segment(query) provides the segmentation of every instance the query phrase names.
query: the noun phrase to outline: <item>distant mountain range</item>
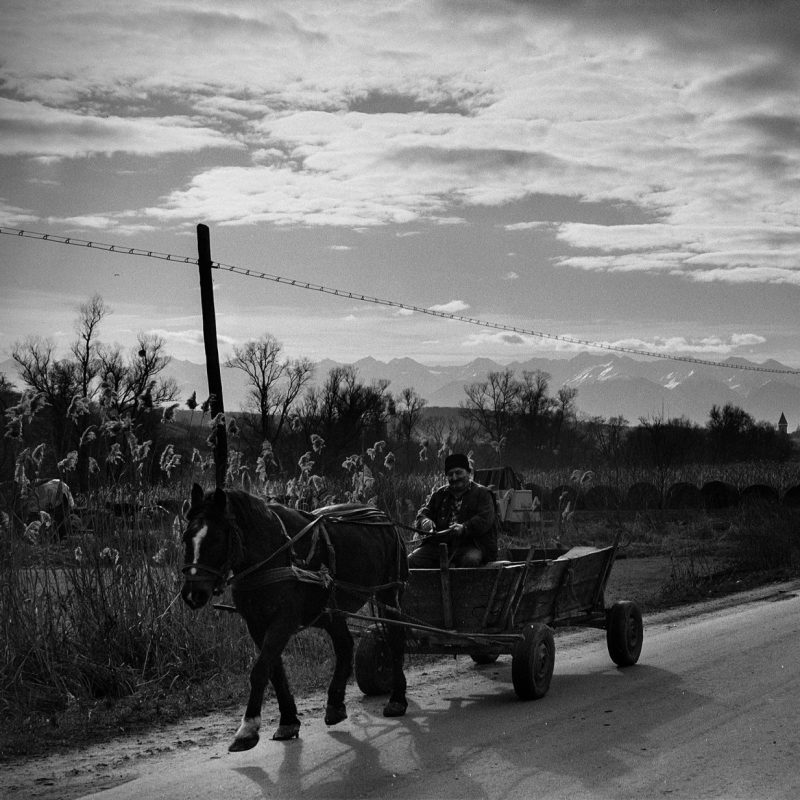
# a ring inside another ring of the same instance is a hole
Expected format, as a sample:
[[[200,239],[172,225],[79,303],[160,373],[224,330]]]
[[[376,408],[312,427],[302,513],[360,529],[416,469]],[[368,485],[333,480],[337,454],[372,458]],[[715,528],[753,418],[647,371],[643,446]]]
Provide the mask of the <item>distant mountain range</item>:
[[[398,358],[385,362],[369,357],[353,362],[363,380],[387,379],[394,394],[410,386],[433,407],[457,407],[465,398],[464,385],[484,379],[488,372],[510,368],[521,376],[522,372],[540,370],[550,375],[549,387],[551,396],[563,385],[577,388],[576,405],[583,416],[622,416],[634,424],[642,417],[684,417],[701,424],[706,422],[712,405],[731,403],[742,408],[758,420],[764,420],[776,425],[781,414],[785,415],[791,432],[800,425],[800,375],[778,374],[749,370],[741,367],[756,366],[779,370],[790,369],[776,360],[756,365],[744,359],[727,359],[725,368],[657,359],[643,360],[612,354],[594,354],[586,352],[567,359],[534,359],[503,364],[481,357],[462,365],[426,366],[410,358]],[[178,382],[181,403],[195,390],[200,401],[208,395],[205,365],[173,358],[166,372]],[[223,367],[224,402],[228,410],[240,410],[248,392],[246,380],[241,371]],[[321,381],[338,362],[325,359],[316,364],[314,380]],[[15,363],[10,359],[0,364],[0,369],[12,382],[17,379]]]

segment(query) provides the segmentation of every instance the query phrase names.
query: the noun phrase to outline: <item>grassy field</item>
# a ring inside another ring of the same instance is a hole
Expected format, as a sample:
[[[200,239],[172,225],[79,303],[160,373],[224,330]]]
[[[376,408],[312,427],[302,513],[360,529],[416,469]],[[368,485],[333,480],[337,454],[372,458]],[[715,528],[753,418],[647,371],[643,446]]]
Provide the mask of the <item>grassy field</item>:
[[[0,758],[72,746],[243,702],[253,647],[238,616],[209,609],[193,613],[180,601],[180,523],[171,512],[125,520],[100,512],[87,514],[63,541],[54,541],[40,530],[38,539],[4,530],[0,571],[0,638],[0,711],[5,723],[0,734]],[[602,545],[619,542],[619,559],[611,577],[607,599],[635,599],[647,610],[710,596],[715,593],[800,574],[800,511],[778,504],[737,508],[711,513],[702,510],[592,513],[563,508],[537,516],[528,532],[502,536],[502,545]],[[331,648],[322,633],[310,631],[296,635],[285,655],[291,682],[298,695],[327,685],[332,667]],[[437,477],[432,475],[398,479],[385,487],[381,502],[397,521],[408,524]]]

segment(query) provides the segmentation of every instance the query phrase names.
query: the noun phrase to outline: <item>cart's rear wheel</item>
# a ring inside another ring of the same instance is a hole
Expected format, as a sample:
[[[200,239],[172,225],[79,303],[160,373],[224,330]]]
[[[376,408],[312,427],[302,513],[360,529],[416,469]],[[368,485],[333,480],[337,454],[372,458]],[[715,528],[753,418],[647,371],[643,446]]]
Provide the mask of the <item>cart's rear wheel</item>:
[[[523,700],[539,699],[547,693],[554,670],[555,650],[553,632],[547,625],[540,623],[532,623],[525,627],[521,637],[515,645],[512,660],[512,682],[517,695]]]
[[[474,652],[469,654],[475,664],[480,665],[487,665],[495,663],[499,657],[499,654],[494,653]]]
[[[643,625],[641,612],[637,604],[632,601],[617,601],[606,612],[607,645],[611,659],[619,666],[623,667],[635,664],[638,660],[641,652],[643,640]]]
[[[356,681],[359,688],[367,696],[387,694],[391,691],[392,679],[392,670],[391,653],[381,626],[373,625],[365,630],[359,640],[354,657],[354,668]]]

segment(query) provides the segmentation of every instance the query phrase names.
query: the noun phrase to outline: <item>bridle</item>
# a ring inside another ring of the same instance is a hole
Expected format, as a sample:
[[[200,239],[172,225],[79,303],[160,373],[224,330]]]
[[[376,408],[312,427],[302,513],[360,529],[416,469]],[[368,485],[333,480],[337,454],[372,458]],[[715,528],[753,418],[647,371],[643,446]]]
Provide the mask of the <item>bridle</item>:
[[[322,518],[315,518],[293,536],[289,534],[282,519],[269,505],[266,509],[277,521],[282,534],[286,541],[266,558],[234,575],[231,574],[234,561],[234,546],[241,553],[243,549],[242,536],[238,527],[230,517],[226,516],[227,556],[221,567],[217,568],[197,561],[184,564],[182,568],[185,583],[189,584],[206,582],[211,576],[214,580],[212,595],[220,595],[229,584],[237,588],[246,588],[247,580],[253,574],[260,571],[269,563],[286,550],[290,550],[290,564],[294,564],[298,559],[294,551],[294,544],[313,528],[322,522]],[[278,568],[275,572],[283,573],[287,568]]]
[[[238,591],[258,590],[272,583],[282,582],[288,579],[320,584],[327,589],[332,589],[335,583],[347,591],[371,593],[379,589],[402,586],[404,581],[396,580],[386,584],[365,587],[348,584],[336,580],[336,557],[325,523],[326,517],[322,515],[316,516],[292,536],[289,532],[282,518],[274,509],[267,506],[267,510],[277,521],[285,541],[264,559],[232,575],[234,545],[243,553],[243,542],[241,532],[233,520],[226,516],[227,556],[222,566],[218,569],[199,562],[186,563],[182,568],[186,584],[205,582],[212,576],[214,580],[212,594],[219,595],[229,586]],[[327,518],[334,522],[352,519],[355,514],[360,514],[359,525],[380,525],[393,524],[384,515],[372,510],[361,510],[354,512],[345,512]],[[325,544],[330,562],[327,568],[324,564],[318,571],[309,570],[307,566],[318,546],[320,537]],[[301,559],[295,554],[294,546],[299,540],[313,531],[312,541],[307,555]],[[288,550],[288,565],[265,568],[278,556]],[[398,548],[402,547],[401,540],[398,534]],[[196,574],[190,574],[194,568]]]
[[[206,582],[211,576],[214,580],[212,594],[216,596],[222,594],[229,581],[234,559],[234,547],[242,552],[242,540],[241,533],[236,525],[230,518],[226,516],[225,534],[227,539],[226,556],[222,565],[218,568],[207,565],[197,561],[184,564],[181,570],[184,577],[184,582],[190,586],[197,583]]]

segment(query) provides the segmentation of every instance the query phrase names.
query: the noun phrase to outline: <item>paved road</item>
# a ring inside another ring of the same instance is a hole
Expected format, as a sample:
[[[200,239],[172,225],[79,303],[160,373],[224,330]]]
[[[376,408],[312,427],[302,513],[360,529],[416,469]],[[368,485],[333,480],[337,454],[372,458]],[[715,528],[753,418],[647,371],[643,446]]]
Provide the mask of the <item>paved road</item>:
[[[227,739],[212,747],[181,753],[126,784],[87,797],[108,800],[211,800],[263,798],[445,798],[549,799],[744,798],[755,800],[800,798],[800,585],[788,591],[690,618],[664,614],[645,620],[645,643],[639,665],[617,670],[608,657],[602,632],[582,631],[556,637],[556,668],[549,694],[542,701],[518,702],[511,687],[509,658],[489,667],[474,668],[463,658],[429,670],[410,687],[410,711],[404,719],[386,721],[380,714],[382,700],[361,698],[356,688],[351,692],[348,721],[327,730],[319,716],[305,718],[301,739],[283,744],[264,738],[254,750],[243,754],[227,754]]]

